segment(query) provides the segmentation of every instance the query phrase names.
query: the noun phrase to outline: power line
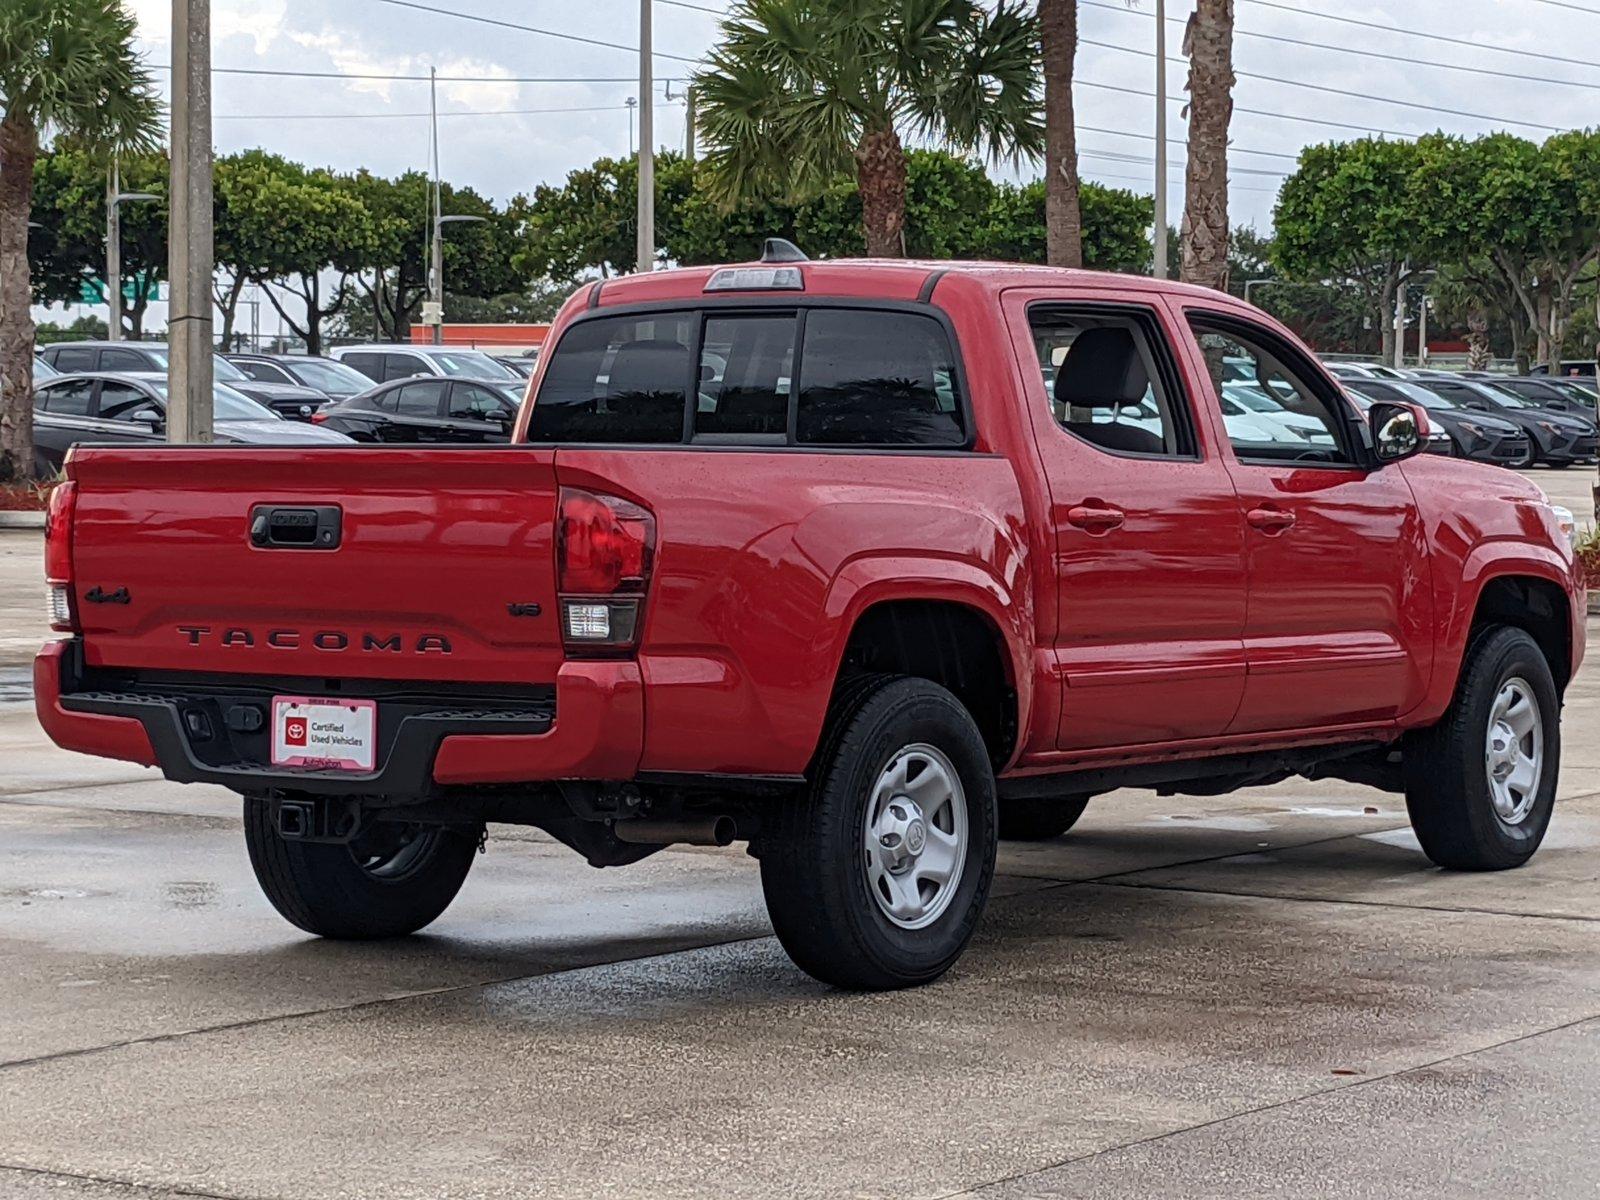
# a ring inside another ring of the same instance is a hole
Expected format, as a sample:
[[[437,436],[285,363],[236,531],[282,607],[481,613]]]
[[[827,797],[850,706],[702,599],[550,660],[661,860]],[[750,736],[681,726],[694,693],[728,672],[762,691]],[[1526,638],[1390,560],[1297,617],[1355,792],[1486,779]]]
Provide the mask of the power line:
[[[416,112],[384,113],[303,113],[214,114],[214,120],[326,120],[399,119],[427,118],[434,114],[426,111]],[[439,111],[436,115],[441,119],[453,117],[469,117],[623,111],[628,105],[620,104],[581,106],[566,106],[520,109]],[[678,106],[676,101],[658,102],[658,106]]]
[[[1480,51],[1488,51],[1594,69],[1600,65],[1593,61],[1536,51],[1491,44],[1483,44],[1469,39],[1396,27],[1377,22],[1320,11],[1310,11],[1273,0],[1244,0],[1244,2],[1309,18],[1330,21],[1379,31],[1387,35],[1399,35],[1465,47]]]
[[[428,82],[430,77],[426,75],[368,72],[351,72],[225,67],[213,67],[213,74],[231,74],[253,76],[307,78],[346,80]],[[621,83],[636,82],[637,75],[614,76],[520,77],[511,76],[500,77],[449,75],[437,75],[436,82],[471,83],[515,83],[519,84],[554,83]],[[170,71],[170,64],[146,64],[151,70]]]
[[[523,32],[528,32],[597,47],[626,51],[638,55],[639,48],[568,33],[561,32],[433,6],[409,0],[375,0],[375,2]],[[655,50],[654,57],[665,58],[692,64],[697,63],[698,59]]]
[[[718,9],[707,6],[688,2],[688,0],[658,0],[659,3],[710,14],[725,18],[728,14],[726,10]]]
[[[1503,71],[1490,68],[1468,66],[1463,64],[1421,59],[1409,56],[1260,32],[1236,27],[1234,32],[1241,36],[1401,63],[1411,66],[1432,67],[1471,74],[1504,78],[1526,83],[1533,82],[1595,90],[1600,89],[1600,82],[1588,82],[1558,78],[1531,77],[1524,72]],[[1154,13],[1123,7],[1105,0],[1078,0],[1083,5],[1154,20]],[[1168,22],[1182,22],[1182,18],[1169,17]]]
[[[1078,132],[1091,132],[1137,139],[1147,141],[1154,141],[1154,135],[1087,125],[1079,123],[1074,126]],[[1285,159],[1294,162],[1298,162],[1299,154],[1251,149],[1230,144],[1228,148],[1230,152]],[[1184,140],[1170,139],[1176,145],[1182,146],[1187,144]]]
[[[1537,2],[1594,16],[1600,16],[1600,10],[1591,8],[1564,0],[1537,0]]]
[[[1440,113],[1475,120],[1534,128],[1552,132],[1561,132],[1560,127],[1496,116],[1466,112],[1449,108],[1297,80],[1240,70],[1235,70],[1237,77],[1254,79],[1359,99]],[[1080,37],[1079,43],[1136,55],[1143,58],[1152,57],[1154,52]],[[1184,65],[1185,59],[1169,56],[1168,62]],[[400,0],[383,0],[392,3]]]
[[[1341,122],[1323,118],[1306,117],[1274,110],[1266,110],[1234,105],[1233,112],[1265,117],[1299,123],[1315,124],[1367,134],[1379,133],[1407,139],[1425,136],[1419,133],[1386,129],[1378,127]],[[1088,80],[1074,79],[1075,86],[1082,86],[1146,97],[1153,97],[1155,93],[1150,89],[1142,89],[1119,85],[1106,84]],[[1186,103],[1182,97],[1169,97],[1169,103]]]

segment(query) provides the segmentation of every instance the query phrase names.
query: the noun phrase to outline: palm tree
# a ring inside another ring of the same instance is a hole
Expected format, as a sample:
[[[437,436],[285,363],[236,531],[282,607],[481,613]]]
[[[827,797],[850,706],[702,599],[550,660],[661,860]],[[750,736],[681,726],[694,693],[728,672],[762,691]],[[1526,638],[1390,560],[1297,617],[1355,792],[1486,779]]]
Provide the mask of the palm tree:
[[[1232,88],[1236,79],[1232,68],[1233,0],[1198,0],[1185,36],[1185,51],[1190,59],[1189,91],[1190,101],[1185,213],[1183,218],[1181,280],[1225,291],[1228,275],[1228,194],[1227,171],[1228,128],[1232,110]]]
[[[1081,267],[1083,263],[1080,188],[1076,150],[1073,87],[1074,64],[1077,41],[1077,0],[1039,0],[1038,8],[1042,48],[1046,137],[1045,160],[1046,182],[1046,260],[1052,266]]]
[[[32,374],[34,327],[30,314],[31,282],[27,246],[34,168],[42,135],[70,134],[100,148],[142,148],[154,143],[160,132],[160,106],[152,81],[133,48],[135,21],[118,0],[5,0],[0,5],[0,177],[0,483],[32,474]]]
[[[900,132],[940,142],[961,153],[983,152],[992,159],[1038,158],[1044,140],[1039,111],[1039,32],[1037,18],[1009,0],[989,11],[972,0],[739,0],[722,26],[722,40],[694,82],[709,187],[722,202],[807,199],[853,171],[858,184],[867,254],[892,257],[903,256],[907,166]]]

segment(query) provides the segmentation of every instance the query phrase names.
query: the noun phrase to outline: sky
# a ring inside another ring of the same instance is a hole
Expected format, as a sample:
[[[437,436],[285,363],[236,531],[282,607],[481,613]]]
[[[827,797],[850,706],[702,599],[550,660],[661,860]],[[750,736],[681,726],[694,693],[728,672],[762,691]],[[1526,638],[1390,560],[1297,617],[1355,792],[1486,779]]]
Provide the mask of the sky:
[[[625,156],[630,146],[629,98],[637,95],[637,0],[414,0],[418,4],[619,45],[621,49],[500,27],[380,0],[212,0],[213,66],[332,72],[339,78],[281,78],[217,73],[214,83],[214,130],[219,154],[257,146],[315,165],[392,174],[428,165],[428,84],[359,78],[363,74],[461,77],[438,85],[442,174],[502,202],[606,155]],[[1503,128],[1538,140],[1555,130],[1600,122],[1600,0],[1367,0],[1329,5],[1323,0],[1236,0],[1236,109],[1232,125],[1230,214],[1233,222],[1268,229],[1277,186],[1303,145],[1376,133],[1411,135],[1439,129],[1468,135]],[[1080,0],[1075,94],[1082,174],[1113,186],[1152,191],[1155,0]],[[655,0],[656,142],[680,150],[684,143],[683,82],[717,37],[718,17],[731,0]],[[1181,60],[1183,28],[1193,0],[1168,0],[1169,202],[1173,225],[1181,211],[1186,64]],[[129,0],[148,62],[166,65],[170,54],[170,0]],[[1002,177],[1033,177],[1038,166],[996,168]],[[1403,30],[1477,42],[1472,46],[1425,40]],[[1379,25],[1375,28],[1329,20],[1319,12]],[[563,82],[506,82],[523,76]],[[157,71],[164,92],[171,75]]]

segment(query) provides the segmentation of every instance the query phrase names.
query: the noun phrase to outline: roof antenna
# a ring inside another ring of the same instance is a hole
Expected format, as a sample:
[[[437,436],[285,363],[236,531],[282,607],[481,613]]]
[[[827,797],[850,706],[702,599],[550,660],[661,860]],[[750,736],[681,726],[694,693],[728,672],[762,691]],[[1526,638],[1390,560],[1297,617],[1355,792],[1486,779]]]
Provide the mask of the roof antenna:
[[[809,261],[808,257],[793,243],[787,239],[776,237],[769,237],[764,240],[763,252],[760,261],[764,263],[795,263]]]

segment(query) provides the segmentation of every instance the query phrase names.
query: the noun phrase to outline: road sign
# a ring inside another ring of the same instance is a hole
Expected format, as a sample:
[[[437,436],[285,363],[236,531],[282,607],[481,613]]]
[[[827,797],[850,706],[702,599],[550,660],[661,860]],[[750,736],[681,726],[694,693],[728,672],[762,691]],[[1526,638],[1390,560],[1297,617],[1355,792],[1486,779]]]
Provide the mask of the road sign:
[[[125,278],[122,282],[122,293],[125,304],[132,305],[137,304],[142,290],[145,299],[153,301],[163,299],[161,281],[149,272]],[[80,281],[79,293],[80,303],[92,305],[106,304],[106,284],[102,278],[91,276]]]

